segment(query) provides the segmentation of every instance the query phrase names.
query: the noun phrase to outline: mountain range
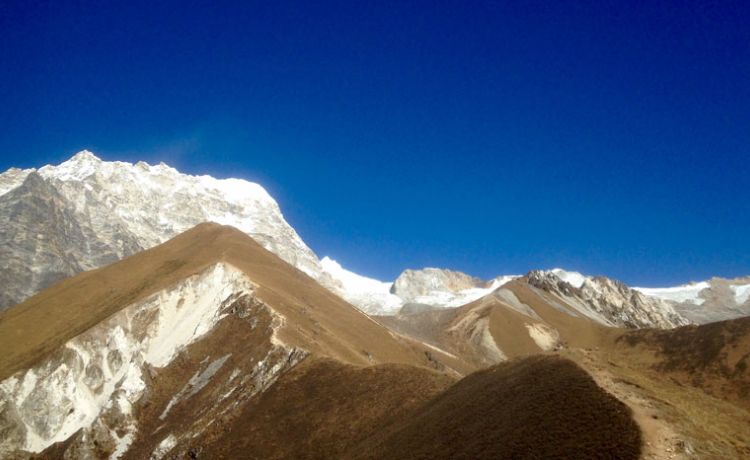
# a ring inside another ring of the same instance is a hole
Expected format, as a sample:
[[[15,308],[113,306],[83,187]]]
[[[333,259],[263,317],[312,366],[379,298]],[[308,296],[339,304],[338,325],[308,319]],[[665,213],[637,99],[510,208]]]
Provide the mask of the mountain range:
[[[0,282],[0,433],[0,458],[551,458],[741,458],[750,454],[750,321],[750,277],[711,280],[670,288],[632,288],[616,280],[557,268],[483,279],[444,268],[405,269],[393,282],[382,282],[348,271],[330,257],[319,258],[285,220],[276,201],[259,185],[241,180],[185,175],[164,164],[105,162],[86,150],[59,165],[0,173]]]
[[[13,217],[0,224],[3,263],[0,279],[7,288],[0,298],[0,309],[15,304],[57,281],[80,272],[103,266],[163,242],[200,223],[209,221],[236,227],[252,237],[266,248],[364,311],[373,314],[394,314],[404,309],[457,307],[479,298],[520,275],[502,275],[486,281],[455,271],[434,268],[406,269],[394,282],[383,282],[360,276],[345,269],[328,256],[320,260],[285,220],[276,202],[260,185],[241,180],[186,175],[162,163],[154,166],[146,163],[107,162],[84,150],[57,166],[48,165],[37,169],[12,169],[0,174],[0,214]],[[691,322],[700,323],[750,315],[750,276],[731,280],[719,278],[677,287],[628,289],[624,284],[601,276],[593,277],[561,269],[544,270],[546,278],[554,276],[580,291],[576,299],[603,313],[602,322],[620,325],[653,326],[673,326]],[[637,318],[643,308],[650,309],[650,318]],[[544,285],[551,289],[558,280],[548,280]],[[558,292],[567,296],[573,291]]]

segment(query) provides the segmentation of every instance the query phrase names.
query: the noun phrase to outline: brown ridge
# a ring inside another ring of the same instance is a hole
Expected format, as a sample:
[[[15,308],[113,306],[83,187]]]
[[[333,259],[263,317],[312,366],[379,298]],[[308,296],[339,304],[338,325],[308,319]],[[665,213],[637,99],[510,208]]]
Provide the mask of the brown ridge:
[[[232,227],[205,222],[163,244],[103,268],[82,273],[58,283],[0,314],[0,381],[21,369],[29,368],[71,339],[127,306],[166,288],[219,262],[225,262],[241,270],[258,286],[256,296],[286,318],[288,326],[281,329],[280,339],[290,344],[324,356],[329,356],[354,364],[389,362],[417,364],[429,364],[420,345],[398,337],[340,298],[321,286],[311,278],[269,252],[244,233]]]

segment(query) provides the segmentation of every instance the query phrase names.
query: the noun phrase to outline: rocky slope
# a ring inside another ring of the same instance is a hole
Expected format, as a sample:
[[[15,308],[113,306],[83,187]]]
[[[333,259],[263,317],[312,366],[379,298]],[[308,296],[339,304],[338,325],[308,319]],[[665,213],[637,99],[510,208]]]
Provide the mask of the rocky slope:
[[[661,299],[650,297],[628,287],[624,283],[601,276],[591,277],[553,270],[551,271],[531,271],[524,279],[533,287],[542,290],[575,307],[578,312],[604,325],[633,328],[649,327],[668,328],[689,324],[689,321],[677,312],[670,303]]]
[[[211,221],[234,226],[251,236],[275,254],[325,284],[330,284],[315,255],[283,217],[277,204],[261,186],[238,179],[218,180],[208,176],[193,176],[182,174],[164,164],[152,165],[142,162],[136,164],[102,161],[91,152],[82,151],[60,165],[27,170],[11,169],[0,175],[0,215],[8,216],[0,226],[0,241],[5,262],[0,268],[0,279],[5,286],[13,286],[0,297],[0,309],[19,302],[52,283],[81,271],[102,266],[158,244],[202,222]]]
[[[744,277],[729,279],[714,277],[709,280],[680,286],[665,288],[633,288],[647,295],[665,300],[674,306],[675,310],[693,322],[700,324],[743,317],[750,315],[750,277]]]
[[[514,279],[476,300],[460,307],[424,310],[415,312],[403,311],[396,315],[376,317],[382,324],[479,367],[495,364],[518,357],[572,348],[595,348],[614,331],[650,327],[669,329],[689,323],[662,300],[649,298],[615,281],[601,277],[568,276],[564,273],[549,271],[533,271],[525,276]],[[562,280],[561,276],[581,282],[578,287]]]
[[[418,270],[407,269],[392,283],[379,281],[356,274],[343,268],[335,260],[325,257],[322,261],[323,270],[333,279],[336,292],[348,301],[370,314],[381,315],[390,315],[402,312],[413,312],[439,308],[454,308],[471,302],[488,294],[517,276],[500,276],[488,282],[457,271],[435,268],[426,268]]]
[[[27,458],[29,454],[43,452],[44,458],[64,451],[66,458],[159,458],[206,430],[221,417],[229,417],[307,356],[325,357],[353,365],[400,363],[429,368],[435,366],[425,355],[426,347],[413,340],[399,338],[237,230],[207,223],[156,247],[99,270],[85,272],[53,286],[0,315],[0,424],[0,458]]]
[[[59,165],[25,170],[11,169],[0,175],[0,215],[9,217],[0,221],[0,255],[5,262],[0,267],[0,281],[6,288],[0,294],[0,309],[13,305],[45,287],[82,271],[103,266],[156,245],[201,222],[213,221],[234,226],[252,237],[262,245],[367,313],[376,314],[412,313],[435,308],[452,308],[467,304],[485,296],[518,276],[501,276],[487,282],[459,272],[433,268],[406,270],[392,283],[369,279],[346,270],[329,257],[320,261],[283,217],[277,204],[261,186],[240,180],[185,175],[164,164],[105,162],[86,150]],[[750,314],[750,279],[715,280],[689,287],[687,297],[683,288],[640,290],[640,296],[619,282],[556,269],[546,272],[573,286],[577,291],[560,290],[555,281],[538,284],[556,295],[572,296],[569,301],[578,302],[601,322],[612,325],[669,327],[684,324],[683,317],[698,323]]]
[[[601,318],[588,312],[588,308],[578,302],[570,303],[563,298],[532,285],[523,277],[510,282],[479,299],[461,307],[377,317],[378,321],[403,334],[420,340],[438,350],[458,357],[476,367],[484,367],[520,357],[570,348],[583,348],[594,347],[615,330]]]
[[[369,313],[378,315],[391,314],[407,315],[433,309],[457,308],[485,297],[513,280],[520,279],[534,287],[554,296],[556,300],[574,306],[578,312],[603,325],[634,328],[647,327],[669,328],[687,324],[689,320],[676,311],[672,302],[655,297],[648,296],[617,281],[602,276],[592,277],[560,269],[532,271],[525,276],[500,276],[487,282],[460,272],[433,268],[418,270],[406,270],[391,284],[365,278],[347,271],[329,258],[323,268],[335,279],[340,280],[339,290],[346,299]]]
[[[514,279],[467,305],[377,317],[367,316],[234,228],[205,223],[167,242],[110,265],[63,280],[0,315],[0,458],[121,458],[393,458],[399,451],[414,457],[445,458],[546,457],[599,458],[606,456],[634,459],[643,448],[650,458],[672,458],[677,448],[709,457],[740,458],[747,452],[747,355],[747,322],[648,331],[611,327],[621,319],[582,301],[587,282],[563,273],[540,272]],[[560,357],[534,355],[570,356],[590,374]],[[611,296],[603,279],[596,287]]]

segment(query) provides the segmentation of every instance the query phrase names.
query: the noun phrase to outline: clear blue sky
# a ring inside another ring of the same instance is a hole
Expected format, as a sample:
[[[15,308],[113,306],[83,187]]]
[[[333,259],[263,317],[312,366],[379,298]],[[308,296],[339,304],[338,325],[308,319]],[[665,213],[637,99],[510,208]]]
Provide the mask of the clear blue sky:
[[[260,182],[277,198],[288,220],[319,255],[331,255],[356,272],[391,280],[405,267],[448,266],[484,277],[556,266],[613,276],[632,284],[657,285],[750,272],[750,2],[734,2],[562,2],[278,2],[150,2],[103,8],[84,2],[23,2],[4,2],[0,14],[0,170],[59,162],[84,147],[107,159],[165,161],[186,172],[240,177]]]

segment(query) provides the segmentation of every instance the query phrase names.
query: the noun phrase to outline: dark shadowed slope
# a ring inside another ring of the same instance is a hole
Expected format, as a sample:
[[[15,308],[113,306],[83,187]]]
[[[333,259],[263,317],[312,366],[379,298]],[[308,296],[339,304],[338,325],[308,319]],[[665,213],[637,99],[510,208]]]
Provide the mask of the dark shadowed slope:
[[[499,365],[470,375],[428,403],[412,417],[396,424],[349,453],[356,458],[407,458],[440,459],[465,458],[515,458],[534,459],[563,458],[608,458],[637,459],[641,448],[640,431],[626,406],[600,388],[587,373],[571,361],[551,356],[536,356]]]
[[[196,439],[193,446],[209,458],[374,458],[381,459],[404,458],[579,458],[638,458],[641,444],[639,430],[626,406],[598,387],[586,372],[570,361],[555,357],[538,356],[514,361],[472,374],[446,389],[452,381],[438,374],[405,366],[386,365],[367,368],[358,368],[330,361],[309,361],[282,377],[276,385],[247,407],[234,422],[219,426],[210,438]]]
[[[191,447],[200,450],[206,458],[287,459],[339,458],[349,449],[356,449],[358,444],[396,420],[410,417],[418,407],[454,383],[453,379],[443,374],[410,366],[388,364],[369,367],[357,367],[330,360],[313,360],[309,359],[284,376],[269,390],[243,409],[235,419],[218,424],[217,429],[194,441]]]

